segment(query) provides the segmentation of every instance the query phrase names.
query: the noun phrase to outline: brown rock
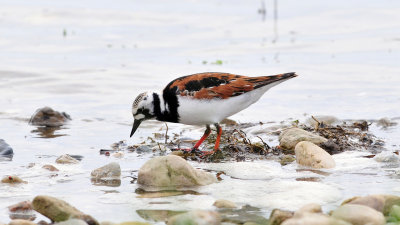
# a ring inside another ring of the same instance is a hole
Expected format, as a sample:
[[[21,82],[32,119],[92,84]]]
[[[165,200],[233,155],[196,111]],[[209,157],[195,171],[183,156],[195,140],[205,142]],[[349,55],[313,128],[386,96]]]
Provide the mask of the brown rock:
[[[60,113],[61,112],[56,111],[49,107],[45,107],[38,109],[32,116],[29,122],[30,124],[40,126],[55,127],[64,125],[68,120],[72,120],[70,116],[64,112]]]

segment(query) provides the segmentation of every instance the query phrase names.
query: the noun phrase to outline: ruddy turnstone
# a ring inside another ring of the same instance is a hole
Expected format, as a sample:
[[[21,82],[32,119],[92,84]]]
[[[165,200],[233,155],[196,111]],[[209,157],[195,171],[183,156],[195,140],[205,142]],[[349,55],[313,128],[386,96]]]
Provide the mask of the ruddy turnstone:
[[[163,121],[193,125],[205,125],[206,129],[203,136],[194,146],[192,150],[197,150],[203,141],[207,138],[211,131],[210,126],[212,124],[217,128],[217,136],[213,152],[212,150],[207,154],[211,154],[219,149],[219,145],[222,132],[219,122],[226,118],[239,112],[259,100],[262,95],[272,87],[284,81],[297,76],[295,73],[287,73],[271,76],[250,77],[226,73],[206,72],[180,77],[170,82],[161,93],[151,92],[146,92],[139,94],[132,104],[132,112],[134,121],[130,136],[131,138],[143,120],[155,119],[159,121]]]

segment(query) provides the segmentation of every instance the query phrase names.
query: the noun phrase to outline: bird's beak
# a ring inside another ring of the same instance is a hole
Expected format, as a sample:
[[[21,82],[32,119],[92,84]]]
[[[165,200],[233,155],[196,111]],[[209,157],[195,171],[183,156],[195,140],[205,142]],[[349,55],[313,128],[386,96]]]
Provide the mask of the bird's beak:
[[[143,120],[139,120],[135,119],[133,125],[130,136],[131,138],[132,136],[135,132]]]

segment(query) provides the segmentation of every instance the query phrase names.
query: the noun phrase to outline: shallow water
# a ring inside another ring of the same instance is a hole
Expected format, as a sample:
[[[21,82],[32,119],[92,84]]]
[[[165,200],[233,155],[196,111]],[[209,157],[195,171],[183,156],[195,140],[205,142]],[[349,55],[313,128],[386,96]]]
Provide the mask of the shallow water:
[[[0,185],[0,221],[8,222],[7,206],[43,194],[53,195],[64,199],[97,219],[114,221],[143,220],[135,211],[141,209],[164,209],[177,210],[198,208],[211,209],[214,200],[220,198],[232,199],[240,205],[248,204],[261,208],[260,214],[266,216],[274,208],[296,209],[307,202],[321,203],[327,211],[348,197],[373,193],[390,193],[399,194],[398,165],[389,165],[361,157],[366,152],[348,152],[335,156],[337,167],[323,175],[310,171],[299,171],[295,164],[282,167],[273,160],[217,164],[193,163],[196,167],[226,172],[223,182],[195,189],[205,195],[186,195],[164,198],[160,200],[136,198],[136,184],[131,184],[131,177],[150,156],[128,153],[121,159],[100,155],[99,150],[125,138],[128,144],[139,143],[166,125],[156,122],[144,123],[132,139],[128,139],[132,118],[130,112],[131,104],[138,93],[149,89],[160,90],[171,80],[181,75],[207,71],[220,71],[254,76],[296,71],[300,76],[273,88],[257,103],[231,118],[241,122],[304,120],[310,115],[333,115],[342,119],[360,119],[399,118],[400,81],[398,60],[400,56],[400,3],[393,1],[344,1],[324,2],[308,0],[300,3],[277,1],[277,17],[274,21],[274,1],[265,1],[266,16],[256,12],[264,7],[261,1],[169,1],[167,5],[160,1],[145,2],[137,1],[77,1],[59,2],[39,0],[34,2],[2,0],[0,10],[0,137],[13,147],[15,155],[11,161],[0,161],[0,176],[15,174],[27,180],[27,185],[14,186]],[[26,123],[36,109],[47,105],[70,114],[73,121],[51,134]],[[119,187],[94,186],[90,181],[90,171],[112,161],[119,162],[124,173]],[[61,170],[56,175],[40,168],[45,164],[53,164],[57,157],[65,153],[83,156],[82,163],[72,166],[56,166]],[[372,126],[373,133],[385,139],[388,151],[399,150],[399,125],[385,130]],[[186,129],[184,136],[195,139],[203,133],[200,128],[169,123],[170,133],[179,133],[181,129]],[[319,182],[297,181],[309,177],[318,178]],[[272,138],[269,143],[276,144],[278,138]],[[171,204],[150,204],[159,201]],[[34,167],[26,168],[31,163],[35,163]],[[214,64],[222,59],[222,65]]]

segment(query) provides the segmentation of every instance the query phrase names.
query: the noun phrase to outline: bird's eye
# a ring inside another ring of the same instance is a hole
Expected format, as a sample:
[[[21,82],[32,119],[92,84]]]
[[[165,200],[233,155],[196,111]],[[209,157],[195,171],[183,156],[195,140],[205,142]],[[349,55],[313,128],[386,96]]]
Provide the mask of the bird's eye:
[[[147,100],[147,96],[146,98],[145,96],[143,100]]]

